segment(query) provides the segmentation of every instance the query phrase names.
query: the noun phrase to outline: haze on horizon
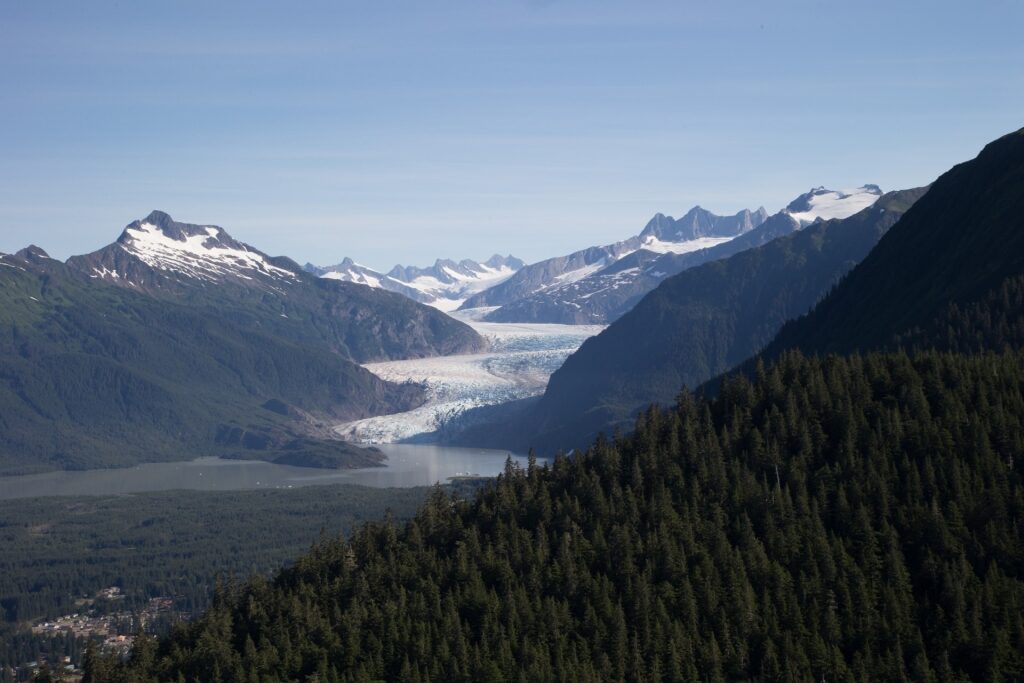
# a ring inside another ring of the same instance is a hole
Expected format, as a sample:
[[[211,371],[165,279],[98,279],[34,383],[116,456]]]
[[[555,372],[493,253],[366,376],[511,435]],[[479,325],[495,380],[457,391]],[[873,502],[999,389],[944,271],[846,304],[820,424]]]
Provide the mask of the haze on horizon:
[[[1024,125],[1024,49],[1018,37],[1024,6],[1011,1],[834,4],[802,0],[791,2],[606,3],[582,2],[447,3],[442,7],[341,3],[7,3],[0,12],[0,251],[13,251],[33,241],[60,259],[107,245],[131,221],[159,208],[181,221],[213,223],[266,252],[327,265],[348,256],[376,268],[511,253],[529,261],[635,235],[655,211],[678,215],[697,203],[720,214],[763,205],[772,213],[814,185],[842,188],[873,182],[888,190],[924,185],[955,163],[974,156],[987,141]]]

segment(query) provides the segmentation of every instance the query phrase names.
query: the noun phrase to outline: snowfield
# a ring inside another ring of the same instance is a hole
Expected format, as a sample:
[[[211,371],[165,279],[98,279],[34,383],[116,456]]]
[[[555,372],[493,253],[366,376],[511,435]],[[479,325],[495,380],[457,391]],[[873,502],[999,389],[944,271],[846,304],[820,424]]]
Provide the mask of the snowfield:
[[[863,186],[855,188],[837,191],[827,190],[822,186],[811,191],[808,201],[809,208],[804,211],[786,211],[803,226],[812,223],[819,218],[825,220],[846,218],[874,204],[882,194],[881,190],[876,186]]]
[[[487,353],[372,363],[364,366],[385,380],[396,382],[410,381],[425,384],[429,400],[424,405],[412,411],[364,419],[339,425],[334,428],[345,439],[361,443],[431,442],[437,439],[446,426],[468,409],[529,397],[543,393],[550,376],[584,341],[602,330],[603,325],[581,325],[494,323],[477,320],[488,309],[478,309],[453,313],[490,341],[491,349]]]

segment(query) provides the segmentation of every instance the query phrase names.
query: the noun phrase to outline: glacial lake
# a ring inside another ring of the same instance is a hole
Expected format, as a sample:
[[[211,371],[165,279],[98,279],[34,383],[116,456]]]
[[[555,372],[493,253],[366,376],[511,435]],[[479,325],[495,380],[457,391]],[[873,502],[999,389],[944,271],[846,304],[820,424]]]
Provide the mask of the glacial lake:
[[[342,483],[381,488],[427,486],[459,476],[495,476],[503,470],[508,456],[526,467],[526,458],[501,450],[401,444],[382,444],[377,446],[388,456],[385,467],[342,470],[296,467],[257,461],[246,461],[205,458],[181,462],[144,464],[128,468],[75,471],[62,471],[0,478],[0,499],[58,496],[110,495],[181,489],[190,490],[219,491],[251,489],[282,489]]]

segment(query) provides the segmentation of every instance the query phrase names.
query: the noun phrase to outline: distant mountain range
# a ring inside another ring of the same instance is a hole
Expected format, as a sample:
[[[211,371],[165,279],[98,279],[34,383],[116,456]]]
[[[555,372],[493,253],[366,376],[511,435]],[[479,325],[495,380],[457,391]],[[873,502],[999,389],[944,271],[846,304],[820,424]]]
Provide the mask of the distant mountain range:
[[[134,464],[138,462],[237,454],[295,464],[341,465],[373,464],[381,455],[334,440],[330,423],[409,409],[424,401],[421,387],[384,382],[356,364],[369,361],[479,351],[487,345],[472,329],[436,310],[394,293],[313,277],[288,259],[271,257],[230,237],[221,227],[178,223],[163,212],[129,224],[117,241],[101,250],[60,263],[35,246],[0,259],[0,473]]]
[[[664,279],[686,269],[758,246],[819,220],[848,217],[877,201],[882,191],[875,184],[837,192],[820,187],[798,196],[782,212],[770,217],[764,207],[721,217],[697,205],[677,219],[658,212],[638,235],[615,243],[592,247],[527,265],[516,258],[495,256],[486,262],[438,260],[432,268],[422,269],[397,266],[385,275],[347,259],[335,266],[325,268],[307,264],[305,270],[322,276],[365,284],[394,291],[446,311],[482,309],[485,321],[526,323],[601,324],[617,319]]]
[[[745,210],[734,216],[721,217],[696,206],[678,220],[659,214],[653,217],[638,237],[619,244],[615,251],[587,260],[589,268],[579,268],[547,278],[535,276],[528,282],[531,266],[525,268],[504,284],[468,301],[464,306],[495,305],[500,307],[484,316],[487,321],[502,322],[604,323],[614,321],[628,311],[645,295],[667,278],[695,266],[725,258],[788,234],[816,220],[847,217],[872,204],[881,194],[876,185],[868,185],[853,191],[837,192],[817,188],[795,199],[786,210],[770,217],[762,207],[755,212]],[[561,261],[556,259],[543,263],[548,272]]]
[[[445,311],[451,311],[461,307],[470,296],[499,284],[510,277],[525,265],[523,261],[511,255],[505,256],[496,254],[484,262],[478,262],[467,259],[457,262],[447,259],[438,259],[433,266],[425,268],[397,265],[385,274],[356,263],[348,257],[335,266],[320,267],[307,263],[304,270],[325,278],[358,283],[402,294],[412,299]]]

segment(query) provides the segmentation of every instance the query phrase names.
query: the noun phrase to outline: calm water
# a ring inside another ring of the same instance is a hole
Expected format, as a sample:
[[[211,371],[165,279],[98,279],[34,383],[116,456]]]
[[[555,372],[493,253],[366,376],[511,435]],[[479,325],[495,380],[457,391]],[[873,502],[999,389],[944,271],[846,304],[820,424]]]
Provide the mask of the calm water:
[[[318,469],[278,465],[256,461],[239,461],[203,458],[188,462],[145,464],[130,468],[68,472],[64,471],[12,477],[0,477],[0,499],[72,495],[103,495],[181,489],[213,491],[266,488],[292,488],[313,485],[348,483],[381,488],[422,486],[447,481],[449,477],[464,475],[495,476],[503,470],[506,459],[511,454],[507,451],[425,445],[383,444],[378,447],[387,454],[386,467],[346,470]],[[525,457],[512,457],[525,467]]]

